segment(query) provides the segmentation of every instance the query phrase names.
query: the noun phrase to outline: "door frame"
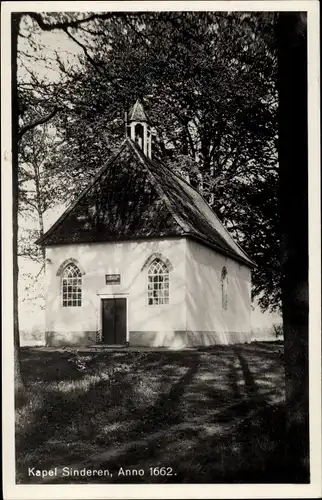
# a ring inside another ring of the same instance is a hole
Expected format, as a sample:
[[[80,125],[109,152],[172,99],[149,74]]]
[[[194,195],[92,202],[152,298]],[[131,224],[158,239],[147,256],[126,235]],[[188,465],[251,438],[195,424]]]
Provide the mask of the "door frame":
[[[129,343],[129,327],[128,316],[129,318],[128,309],[128,298],[129,294],[127,293],[113,293],[109,294],[99,294],[99,307],[97,308],[98,312],[98,321],[99,329],[101,333],[101,338],[103,338],[103,326],[102,305],[102,299],[107,299],[122,298],[126,299],[126,308],[125,306],[126,314],[126,343]]]

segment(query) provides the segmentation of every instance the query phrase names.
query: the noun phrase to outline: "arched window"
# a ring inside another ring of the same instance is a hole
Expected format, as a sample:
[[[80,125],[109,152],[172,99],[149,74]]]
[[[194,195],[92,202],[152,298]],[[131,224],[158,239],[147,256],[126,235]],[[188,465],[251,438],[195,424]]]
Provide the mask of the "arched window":
[[[227,292],[228,284],[228,275],[226,267],[224,266],[222,269],[221,277],[221,281],[222,301],[222,308],[223,310],[227,310],[228,306],[228,290]]]
[[[69,263],[65,268],[62,274],[62,280],[61,282],[62,286],[61,290],[62,296],[62,303],[63,307],[78,307],[82,305],[82,274],[80,270],[77,265],[73,263]]]
[[[157,258],[152,261],[149,267],[148,272],[148,305],[160,305],[169,304],[169,270],[167,266],[163,261]]]

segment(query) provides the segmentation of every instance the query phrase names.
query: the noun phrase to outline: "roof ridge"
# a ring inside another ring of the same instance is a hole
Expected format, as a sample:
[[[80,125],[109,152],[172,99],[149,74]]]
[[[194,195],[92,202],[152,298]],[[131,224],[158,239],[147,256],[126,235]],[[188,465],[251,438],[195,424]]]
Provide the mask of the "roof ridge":
[[[124,147],[126,143],[126,139],[124,139],[117,152],[112,155],[107,161],[107,162],[100,170],[95,176],[93,180],[83,190],[76,198],[66,209],[63,213],[56,221],[36,242],[36,244],[41,244],[65,219],[76,206],[83,197],[97,181],[103,174],[110,165],[120,154]]]
[[[158,159],[156,160],[166,169],[174,175],[181,180],[191,189],[197,194],[206,205],[220,224],[227,235],[232,241],[252,264],[256,264],[254,262],[243,249],[239,244],[231,235],[228,230],[225,226],[220,220],[219,218],[200,192],[188,182],[180,175],[176,172],[170,169],[162,160]]]
[[[185,178],[167,166],[167,164],[162,160],[158,158],[157,157],[157,161],[168,170],[177,177],[181,180],[197,193],[200,194]]]
[[[136,146],[136,144],[129,138],[127,138],[134,151],[135,151],[140,160],[146,168],[154,182],[155,187],[157,187],[159,192],[161,192],[163,198],[171,214],[174,219],[184,232],[188,232],[189,229],[178,215],[174,211],[172,207],[172,203],[166,194],[164,190],[158,181],[155,176],[151,171],[147,164],[144,160],[150,160],[146,157],[142,157],[141,153]]]
[[[102,190],[97,195],[96,186],[108,186],[111,182],[110,190],[123,193],[123,202],[127,204],[126,200],[136,198],[136,189],[142,184],[137,184],[137,176],[133,178],[134,185],[134,192],[124,190],[123,177],[116,173],[123,170],[123,163],[133,164],[136,172],[140,172],[145,184],[151,192],[151,203],[156,203],[152,215],[147,217],[148,225],[148,233],[140,225],[135,233],[137,237],[144,237],[148,234],[154,234],[164,237],[174,235],[180,238],[189,237],[209,246],[224,254],[236,259],[251,267],[255,264],[233,238],[198,190],[191,185],[162,161],[157,158],[152,159],[145,155],[137,143],[127,137],[122,142],[89,183],[45,234],[38,239],[36,243],[46,245],[69,242],[74,243],[97,241],[98,232],[88,235],[83,222],[78,223],[79,213],[86,212],[86,205],[93,202],[97,196],[106,196]],[[118,234],[115,230],[115,226],[104,219],[104,226],[95,228],[106,232],[100,236],[107,241],[118,239]],[[122,222],[124,231],[123,237],[131,237],[129,224],[130,218]],[[138,215],[142,213],[140,203],[135,209]],[[159,225],[156,218],[159,213],[163,214]],[[113,199],[117,209],[119,201],[114,195]],[[145,213],[152,213],[144,206]]]
[[[223,230],[229,238],[239,249],[246,258],[253,264],[255,264],[255,263],[243,249],[239,244],[232,236],[226,227],[221,221],[215,212],[212,208],[198,191],[196,191],[199,197],[205,202],[207,207],[212,213],[215,218],[220,224],[223,229]]]

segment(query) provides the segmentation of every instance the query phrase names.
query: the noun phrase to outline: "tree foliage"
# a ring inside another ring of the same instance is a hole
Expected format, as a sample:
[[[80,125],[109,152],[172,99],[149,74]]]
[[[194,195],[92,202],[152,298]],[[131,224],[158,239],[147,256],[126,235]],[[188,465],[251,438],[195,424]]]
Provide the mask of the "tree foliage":
[[[59,82],[51,85],[50,111],[59,110],[54,118],[57,133],[65,139],[59,150],[51,156],[48,165],[51,171],[65,179],[66,197],[83,187],[120,144],[124,137],[124,111],[140,97],[158,133],[153,151],[170,166],[186,176],[201,192],[236,239],[255,261],[256,267],[253,273],[253,296],[257,298],[263,309],[277,309],[280,302],[280,269],[278,217],[278,175],[276,145],[277,129],[276,56],[274,46],[274,15],[262,13],[174,12],[113,14],[98,16],[85,23],[62,27],[64,35],[74,42],[79,51],[77,64],[71,65],[57,52],[54,57],[62,76]],[[48,17],[42,21],[60,23],[65,21],[57,14],[55,18]],[[37,31],[40,27],[39,20],[32,18],[32,29]]]
[[[59,177],[65,198],[88,181],[122,139],[124,133],[123,110],[141,96],[159,133],[154,149],[171,167],[185,174],[210,202],[222,220],[258,265],[253,274],[253,292],[264,309],[278,307],[280,300],[280,236],[278,199],[282,200],[283,311],[285,326],[285,348],[287,413],[289,432],[288,462],[298,481],[307,481],[309,457],[308,442],[308,362],[307,226],[300,222],[307,210],[307,66],[306,21],[301,13],[278,14],[277,30],[279,71],[279,97],[284,116],[280,121],[281,198],[278,191],[277,140],[276,44],[274,35],[275,15],[258,13],[163,12],[159,13],[51,14],[26,13],[15,15],[12,24],[12,87],[13,177],[18,181],[18,142],[25,138],[20,154],[27,154],[26,169],[21,162],[20,184],[34,166],[30,153],[35,135],[30,131],[54,118],[56,132],[63,141],[42,164],[49,183]],[[82,51],[77,64],[71,64],[55,50],[52,61],[61,73],[57,83],[39,80],[37,72],[31,74],[28,81],[20,81],[17,89],[17,55],[30,57],[17,50],[18,34],[34,47],[33,61],[38,58],[39,43],[34,40],[38,33],[60,29]],[[17,248],[18,182],[13,182],[13,219],[15,350],[15,377],[18,388],[21,384],[19,357],[19,330],[17,308]],[[52,199],[44,188],[41,212]],[[22,188],[20,201],[27,207],[31,200]],[[28,21],[25,33],[18,30],[21,20]]]

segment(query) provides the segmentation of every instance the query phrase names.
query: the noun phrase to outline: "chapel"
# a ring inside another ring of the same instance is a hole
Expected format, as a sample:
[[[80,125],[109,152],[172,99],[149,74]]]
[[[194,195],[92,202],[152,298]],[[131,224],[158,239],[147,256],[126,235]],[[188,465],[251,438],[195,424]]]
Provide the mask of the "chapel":
[[[251,337],[251,273],[254,263],[234,240],[205,200],[185,179],[168,168],[161,159],[155,157],[153,149],[154,133],[142,103],[138,100],[127,115],[126,136],[120,148],[101,169],[94,179],[42,237],[38,241],[46,250],[45,294],[46,298],[46,346],[82,345],[135,346],[165,347],[175,349],[182,349],[187,347],[248,342]]]

